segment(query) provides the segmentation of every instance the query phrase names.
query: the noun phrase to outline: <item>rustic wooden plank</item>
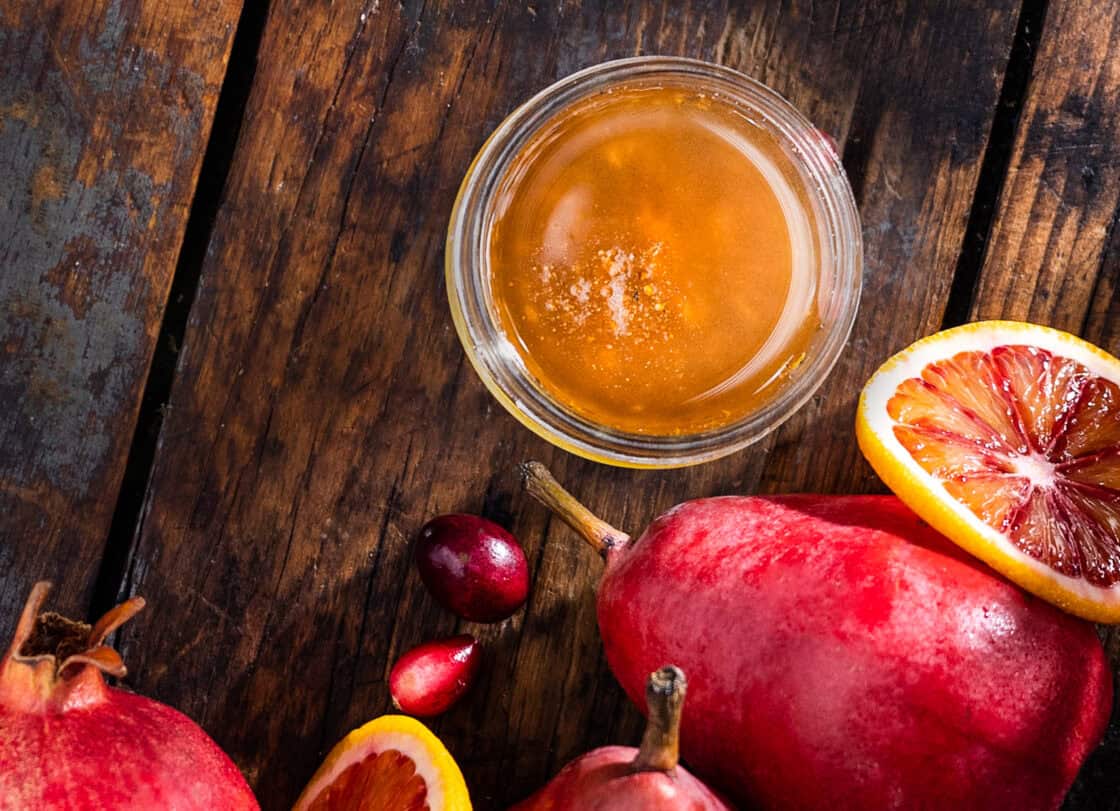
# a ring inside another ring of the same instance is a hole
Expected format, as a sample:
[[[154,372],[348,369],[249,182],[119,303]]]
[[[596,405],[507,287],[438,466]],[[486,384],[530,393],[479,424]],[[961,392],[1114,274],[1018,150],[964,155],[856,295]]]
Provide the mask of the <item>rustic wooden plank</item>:
[[[134,685],[184,709],[210,729],[246,771],[268,808],[288,804],[324,753],[349,727],[389,709],[386,676],[396,654],[424,638],[470,628],[487,643],[488,665],[473,695],[434,724],[463,766],[481,808],[492,808],[525,794],[575,753],[602,742],[635,740],[639,724],[602,661],[592,602],[600,561],[519,494],[512,468],[524,458],[540,457],[610,520],[633,530],[680,498],[720,492],[847,485],[850,471],[820,471],[824,463],[851,466],[856,456],[850,428],[855,391],[876,360],[935,325],[943,308],[1016,20],[1017,5],[1009,0],[969,9],[951,2],[867,3],[854,10],[829,2],[765,2],[741,8],[717,2],[456,5],[452,8],[352,0],[307,7],[276,0],[262,41],[257,78],[191,319],[140,533],[122,593],[143,593],[161,620],[123,632]],[[727,62],[779,88],[843,144],[867,223],[867,301],[849,357],[811,416],[778,440],[778,464],[763,477],[768,444],[720,463],[671,473],[621,471],[584,462],[547,447],[502,412],[465,364],[448,316],[440,266],[446,220],[461,176],[484,137],[518,102],[561,75],[608,58],[646,52],[679,53]],[[448,510],[480,511],[512,526],[524,543],[536,578],[528,610],[495,627],[458,623],[429,598],[409,564],[409,542],[426,518]]]
[[[998,37],[1003,48],[1014,34],[1018,8],[989,5],[985,12],[935,4],[914,20],[915,26],[876,32],[865,44],[870,52],[896,55],[872,81],[864,81],[857,103],[854,130],[844,152],[846,167],[856,175],[865,240],[865,274],[860,313],[848,347],[828,381],[806,406],[775,433],[772,450],[759,470],[758,489],[762,492],[879,492],[885,489],[851,440],[856,400],[865,381],[888,356],[941,327],[959,256],[1008,52],[986,45],[986,38]]]
[[[1114,6],[1063,0],[1049,3],[1013,148],[971,308],[972,319],[1003,318],[1043,323],[1073,332],[1120,355],[1120,299],[1117,295],[1119,233],[1115,228],[1120,209],[1120,24]],[[1114,717],[1104,745],[1091,759],[1065,807],[1120,809],[1120,684],[1118,680]],[[1120,666],[1120,630],[1101,629],[1113,663]]]
[[[972,307],[972,318],[1005,318],[1033,321],[1079,333],[1094,302],[1094,288],[1120,200],[1120,21],[1113,5],[1057,0],[1049,5],[1032,76]]]
[[[46,576],[58,582],[57,605],[84,614],[116,500],[144,382],[159,327],[240,6],[238,0],[170,4],[140,0],[84,0],[80,2],[0,2],[0,268],[0,517],[0,629],[5,639],[32,582]]]

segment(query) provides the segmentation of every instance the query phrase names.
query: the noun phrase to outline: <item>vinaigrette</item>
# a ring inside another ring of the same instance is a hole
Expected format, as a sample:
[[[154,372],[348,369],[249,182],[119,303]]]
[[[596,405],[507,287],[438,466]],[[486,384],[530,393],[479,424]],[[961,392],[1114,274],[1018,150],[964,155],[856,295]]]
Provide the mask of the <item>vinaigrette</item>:
[[[596,424],[635,434],[678,435],[720,428],[757,409],[782,384],[785,374],[800,363],[819,324],[817,313],[817,265],[806,202],[796,172],[772,136],[738,108],[709,94],[669,87],[615,89],[580,101],[543,126],[513,159],[499,186],[489,238],[491,296],[501,325],[537,384],[558,402]]]

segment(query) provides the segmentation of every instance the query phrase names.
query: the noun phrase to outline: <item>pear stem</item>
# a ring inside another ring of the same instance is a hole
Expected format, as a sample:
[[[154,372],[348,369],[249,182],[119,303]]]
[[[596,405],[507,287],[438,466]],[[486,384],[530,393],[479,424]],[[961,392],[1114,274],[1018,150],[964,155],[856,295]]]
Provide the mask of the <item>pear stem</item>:
[[[679,668],[669,665],[651,673],[647,682],[646,696],[648,712],[647,724],[639,750],[632,764],[632,771],[657,771],[668,772],[675,768],[679,759],[679,733],[682,709],[687,689],[687,682],[684,674]]]
[[[542,463],[529,460],[520,466],[523,483],[527,491],[580,535],[604,557],[612,550],[625,546],[630,540],[630,536],[601,520],[585,507],[560,484]]]

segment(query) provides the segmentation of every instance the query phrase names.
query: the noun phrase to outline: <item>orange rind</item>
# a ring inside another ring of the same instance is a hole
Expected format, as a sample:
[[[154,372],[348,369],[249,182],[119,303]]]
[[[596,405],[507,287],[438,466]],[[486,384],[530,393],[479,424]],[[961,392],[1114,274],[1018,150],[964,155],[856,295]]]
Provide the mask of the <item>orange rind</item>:
[[[1102,623],[1120,623],[1120,360],[1077,337],[1052,328],[1017,322],[986,321],[949,329],[919,341],[888,360],[867,382],[859,402],[855,427],[860,448],[880,477],[911,509],[954,542],[1025,589],[1071,613]]]
[[[461,771],[443,744],[421,722],[406,716],[385,714],[351,732],[332,749],[295,804],[293,811],[471,811],[471,802]]]

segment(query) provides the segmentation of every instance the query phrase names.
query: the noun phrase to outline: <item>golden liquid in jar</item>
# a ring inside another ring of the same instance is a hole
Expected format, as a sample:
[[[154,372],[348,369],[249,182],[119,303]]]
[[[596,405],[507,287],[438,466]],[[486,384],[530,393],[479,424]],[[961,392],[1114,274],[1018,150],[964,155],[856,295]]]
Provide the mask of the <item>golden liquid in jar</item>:
[[[676,435],[715,429],[739,420],[769,399],[791,369],[801,362],[817,328],[817,267],[804,195],[794,169],[771,135],[728,102],[682,88],[621,88],[580,101],[543,126],[519,152],[501,182],[489,242],[492,297],[503,329],[533,376],[550,396],[593,423],[635,434]]]

